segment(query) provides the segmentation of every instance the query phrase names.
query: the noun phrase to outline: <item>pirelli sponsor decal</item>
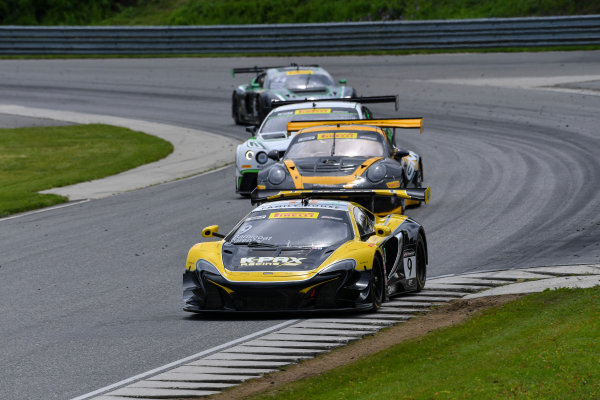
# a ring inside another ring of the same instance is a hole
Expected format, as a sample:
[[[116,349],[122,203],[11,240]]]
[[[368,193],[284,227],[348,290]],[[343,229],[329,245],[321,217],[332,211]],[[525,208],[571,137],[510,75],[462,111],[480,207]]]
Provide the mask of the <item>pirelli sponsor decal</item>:
[[[296,266],[301,265],[305,257],[242,257],[240,261],[240,266]]]
[[[338,139],[355,139],[358,137],[358,133],[342,132],[336,132],[335,134],[335,138]],[[333,139],[334,137],[334,133],[322,133],[317,135],[317,139]]]
[[[309,74],[313,74],[313,71],[311,70],[296,70],[294,71],[287,71],[286,74],[289,75],[300,75]]]
[[[269,215],[269,219],[288,218],[295,218],[314,219],[318,218],[319,212],[288,212],[282,211],[284,212],[276,212],[272,213]]]
[[[298,115],[315,114],[330,114],[332,109],[328,108],[321,108],[319,109],[315,108],[313,109],[303,109],[295,110],[294,114]]]

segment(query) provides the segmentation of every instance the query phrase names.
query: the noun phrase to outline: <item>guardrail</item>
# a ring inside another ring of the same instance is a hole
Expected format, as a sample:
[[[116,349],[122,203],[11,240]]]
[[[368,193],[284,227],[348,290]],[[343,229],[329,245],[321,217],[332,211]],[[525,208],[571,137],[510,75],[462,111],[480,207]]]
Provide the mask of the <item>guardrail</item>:
[[[203,54],[236,53],[240,54],[267,53],[374,51],[444,49],[474,49],[518,47],[579,46],[600,45],[600,15],[586,16],[453,20],[333,23],[217,26],[89,27],[48,27],[0,26],[0,55],[36,54],[40,55],[57,54]]]

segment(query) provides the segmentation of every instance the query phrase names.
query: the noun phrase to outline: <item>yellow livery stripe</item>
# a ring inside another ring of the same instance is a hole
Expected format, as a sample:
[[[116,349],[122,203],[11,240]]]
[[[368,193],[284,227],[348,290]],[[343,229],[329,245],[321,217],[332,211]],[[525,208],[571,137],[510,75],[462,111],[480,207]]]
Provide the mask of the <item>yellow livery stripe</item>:
[[[355,139],[358,137],[358,133],[344,132],[336,132],[335,134],[335,138],[338,139]],[[334,137],[334,133],[322,133],[317,135],[317,139],[319,140],[324,139],[333,139]]]
[[[294,114],[297,115],[316,114],[327,114],[331,113],[331,109],[329,108],[326,109],[322,108],[320,109],[305,109],[295,110]]]
[[[385,119],[363,120],[316,121],[292,121],[288,123],[287,128],[288,132],[293,132],[308,128],[320,126],[326,126],[341,129],[347,129],[348,126],[361,125],[383,128],[419,128],[421,133],[423,133],[423,118],[407,118],[405,119]]]
[[[323,284],[339,279],[336,277],[319,283],[300,290],[300,293],[306,294],[307,293],[312,289]]]
[[[288,218],[298,218],[315,219],[319,216],[319,212],[274,212],[269,215],[269,219]]]

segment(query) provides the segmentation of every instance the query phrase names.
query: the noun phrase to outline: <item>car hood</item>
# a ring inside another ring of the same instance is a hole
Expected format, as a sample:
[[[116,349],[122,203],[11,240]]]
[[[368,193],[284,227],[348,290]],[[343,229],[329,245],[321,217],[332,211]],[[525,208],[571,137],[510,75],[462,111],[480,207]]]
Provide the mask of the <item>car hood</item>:
[[[337,98],[342,97],[344,87],[325,87],[312,87],[304,89],[302,88],[291,88],[279,89],[273,90],[274,93],[281,96],[285,99],[294,99],[306,97],[321,98]]]
[[[299,173],[303,175],[324,174],[343,175],[352,173],[361,165],[371,157],[352,157],[330,156],[326,157],[312,157],[296,159],[292,160],[298,169]]]
[[[222,257],[224,268],[232,272],[255,272],[259,271],[276,272],[304,272],[313,270],[319,267],[332,253],[339,246],[333,246],[322,248],[291,248],[281,247],[277,248],[263,247],[249,247],[245,245],[234,245],[230,243],[225,243],[222,248]]]

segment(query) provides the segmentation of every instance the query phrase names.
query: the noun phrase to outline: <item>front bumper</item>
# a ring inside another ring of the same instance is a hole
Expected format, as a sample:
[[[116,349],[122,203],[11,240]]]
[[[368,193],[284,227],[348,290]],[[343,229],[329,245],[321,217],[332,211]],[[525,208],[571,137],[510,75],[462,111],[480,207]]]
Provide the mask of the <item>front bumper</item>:
[[[353,268],[326,274],[319,274],[308,280],[299,282],[295,281],[279,282],[236,282],[228,281],[220,275],[205,271],[192,271],[186,270],[183,276],[183,290],[184,310],[191,312],[219,311],[224,312],[286,312],[293,311],[364,310],[372,308],[372,304],[368,302],[369,296],[371,270],[357,271]]]
[[[243,170],[240,176],[236,176],[236,192],[243,195],[250,195],[252,191],[256,188],[257,180],[258,170]]]

